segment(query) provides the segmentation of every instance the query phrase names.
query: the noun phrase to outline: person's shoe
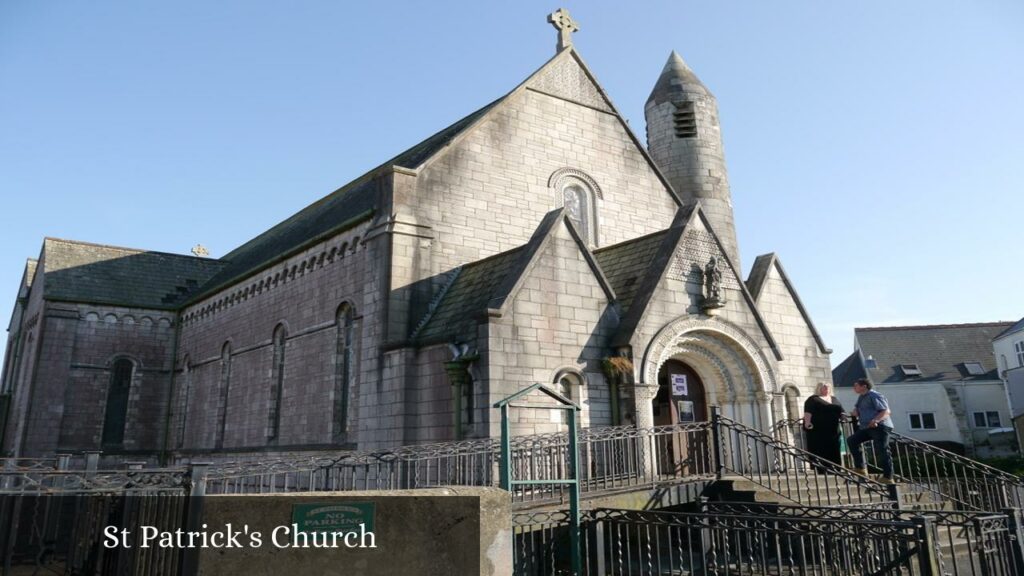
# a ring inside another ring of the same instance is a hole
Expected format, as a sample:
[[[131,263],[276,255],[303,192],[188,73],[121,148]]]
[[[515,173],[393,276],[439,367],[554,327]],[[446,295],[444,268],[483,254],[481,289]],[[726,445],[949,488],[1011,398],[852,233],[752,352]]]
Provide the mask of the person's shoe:
[[[866,478],[868,477],[868,470],[865,468],[858,468],[854,466],[847,466],[847,469],[851,471],[855,474],[857,474]]]
[[[877,481],[882,484],[890,485],[892,484],[896,484],[896,482],[893,477],[880,476]]]

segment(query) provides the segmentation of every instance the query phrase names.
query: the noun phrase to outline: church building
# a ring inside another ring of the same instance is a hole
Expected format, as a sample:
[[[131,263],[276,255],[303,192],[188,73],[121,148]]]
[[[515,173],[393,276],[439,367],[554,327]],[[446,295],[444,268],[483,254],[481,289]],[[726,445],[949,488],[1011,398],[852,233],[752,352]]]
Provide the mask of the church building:
[[[644,427],[707,419],[714,405],[726,416],[764,431],[781,418],[800,416],[803,399],[830,376],[829,351],[816,330],[776,254],[763,254],[743,276],[716,99],[677,53],[671,53],[645,105],[646,134],[634,134],[570,41],[576,23],[562,9],[548,17],[558,31],[557,53],[510,92],[369,171],[218,259],[45,238],[38,257],[27,262],[10,323],[0,387],[0,452],[5,456],[31,457],[100,450],[109,458],[173,462],[379,448],[499,435],[500,417],[492,404],[537,382],[548,384],[581,406],[582,427],[633,425]],[[561,412],[527,407],[512,412],[514,434],[564,431]]]

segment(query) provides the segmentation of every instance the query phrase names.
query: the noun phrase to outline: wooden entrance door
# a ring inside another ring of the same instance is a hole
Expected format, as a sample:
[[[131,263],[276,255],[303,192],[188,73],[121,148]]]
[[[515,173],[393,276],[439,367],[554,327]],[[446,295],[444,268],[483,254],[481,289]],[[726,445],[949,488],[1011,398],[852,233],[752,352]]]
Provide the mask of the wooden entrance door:
[[[654,424],[657,426],[707,421],[708,415],[704,385],[696,371],[686,364],[677,360],[669,360],[661,368],[659,374],[659,390],[653,402]],[[660,473],[669,474],[691,473],[704,470],[706,457],[705,442],[698,432],[681,432],[658,436],[658,469]]]

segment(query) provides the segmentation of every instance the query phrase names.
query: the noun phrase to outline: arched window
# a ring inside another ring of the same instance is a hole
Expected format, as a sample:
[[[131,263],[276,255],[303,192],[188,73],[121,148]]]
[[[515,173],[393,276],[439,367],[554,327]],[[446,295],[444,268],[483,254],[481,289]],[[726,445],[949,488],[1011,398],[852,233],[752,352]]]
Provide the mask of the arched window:
[[[284,325],[278,325],[275,329],[273,336],[273,351],[271,385],[269,397],[270,401],[270,407],[268,415],[268,426],[267,435],[268,439],[277,439],[280,431],[280,411],[285,372],[285,358],[287,334]]]
[[[218,409],[218,425],[215,443],[215,448],[222,448],[224,443],[224,437],[225,433],[232,364],[232,352],[230,342],[223,344],[220,363],[220,379]]]
[[[795,386],[789,385],[784,388],[784,395],[786,411],[786,419],[791,420],[798,420],[802,418],[803,414],[799,404],[799,391]]]
[[[593,244],[590,233],[591,224],[590,211],[591,213],[590,204],[587,192],[579,183],[570,183],[568,186],[562,189],[562,201],[565,206],[565,213],[575,226],[583,239],[589,244]]]
[[[334,441],[344,441],[348,428],[348,417],[350,396],[354,381],[355,355],[355,348],[354,310],[349,304],[343,304],[338,310],[336,318],[335,382],[334,391],[334,402],[332,422],[333,437]]]
[[[184,446],[187,426],[188,415],[191,386],[191,373],[190,360],[187,355],[183,362],[180,387],[180,395],[179,404],[180,416],[178,422],[179,426],[177,438],[177,446],[180,448]]]
[[[567,371],[563,371],[557,375],[554,383],[556,391],[563,396],[568,399],[579,404],[579,398],[581,393],[582,379],[578,373]],[[565,410],[555,410],[550,420],[564,423],[569,421]]]
[[[129,394],[135,367],[131,360],[122,358],[115,361],[112,367],[110,385],[108,390],[102,435],[102,446],[107,447],[122,447],[124,443]]]
[[[587,174],[580,170],[568,167],[557,170],[549,177],[548,185],[556,195],[555,203],[560,201],[565,208],[566,215],[571,221],[583,240],[588,246],[595,247],[599,245],[599,236],[597,210],[597,200],[603,198],[602,190],[596,181]]]

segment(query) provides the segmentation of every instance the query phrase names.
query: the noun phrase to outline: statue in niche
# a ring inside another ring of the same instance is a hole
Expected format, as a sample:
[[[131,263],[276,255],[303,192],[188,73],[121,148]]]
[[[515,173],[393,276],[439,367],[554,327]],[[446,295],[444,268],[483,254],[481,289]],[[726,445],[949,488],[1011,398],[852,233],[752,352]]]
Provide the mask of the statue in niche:
[[[707,314],[712,315],[714,310],[723,307],[725,303],[725,299],[722,292],[722,272],[719,266],[717,258],[712,256],[706,265],[703,271],[705,293],[702,308]]]
[[[589,228],[587,214],[587,208],[585,205],[585,192],[576,185],[567,186],[563,191],[563,200],[567,216],[573,223],[583,238],[589,240]]]

